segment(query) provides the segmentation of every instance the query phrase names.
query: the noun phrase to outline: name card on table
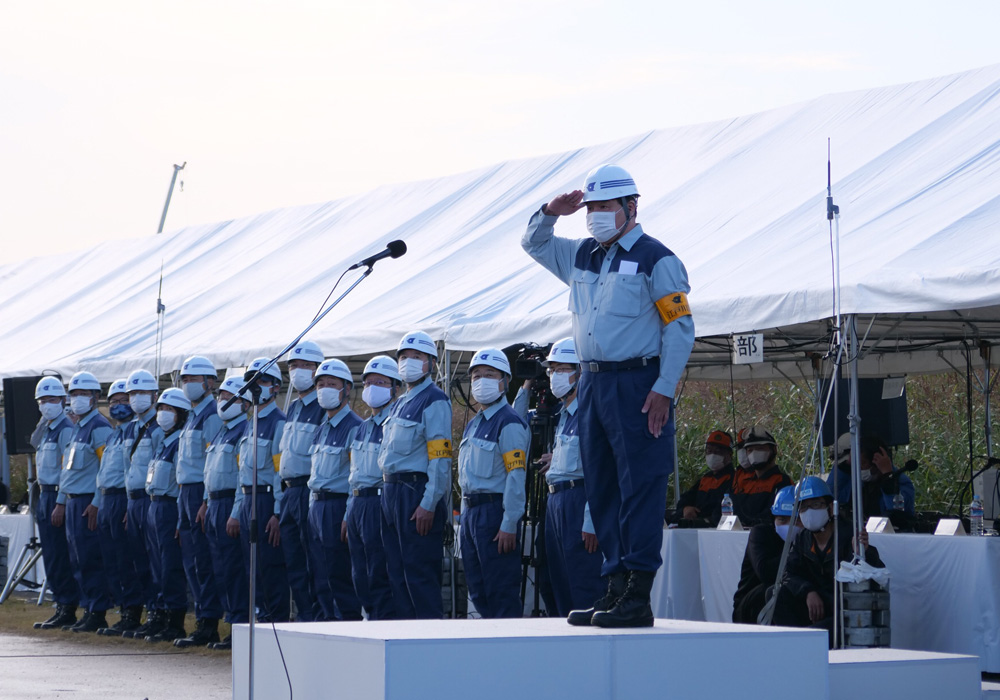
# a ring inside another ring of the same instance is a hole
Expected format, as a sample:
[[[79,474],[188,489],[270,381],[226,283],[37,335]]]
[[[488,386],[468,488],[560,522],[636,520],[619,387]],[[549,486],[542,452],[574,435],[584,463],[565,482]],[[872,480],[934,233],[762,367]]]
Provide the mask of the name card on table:
[[[743,527],[737,515],[728,515],[723,517],[722,517],[716,529],[720,531],[742,531]]]
[[[966,531],[962,522],[960,519],[941,519],[938,524],[934,533],[936,535],[940,535],[963,536],[967,535]]]
[[[883,517],[873,516],[868,519],[866,526],[866,530],[868,533],[879,534],[887,534],[894,533],[894,529],[889,518],[887,517]]]
[[[734,365],[759,363],[763,363],[763,334],[738,334],[732,336],[732,361]]]

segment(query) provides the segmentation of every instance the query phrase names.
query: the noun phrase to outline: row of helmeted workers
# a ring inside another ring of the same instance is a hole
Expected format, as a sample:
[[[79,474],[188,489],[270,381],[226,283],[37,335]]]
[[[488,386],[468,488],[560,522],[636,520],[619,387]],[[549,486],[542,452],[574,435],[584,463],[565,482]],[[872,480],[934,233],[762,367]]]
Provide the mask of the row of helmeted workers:
[[[247,622],[253,464],[257,475],[257,618],[263,621],[284,621],[290,618],[289,588],[301,621],[347,619],[377,619],[442,617],[441,566],[446,490],[451,488],[452,414],[450,399],[432,382],[438,350],[427,333],[413,331],[401,340],[396,360],[384,355],[371,359],[364,368],[362,399],[371,412],[364,420],[347,403],[355,382],[345,362],[325,358],[317,343],[303,341],[289,354],[289,378],[297,394],[286,417],[275,403],[283,376],[275,365],[263,372],[255,435],[251,403],[241,398],[224,407],[244,387],[242,378],[228,377],[216,388],[217,370],[209,359],[197,355],[182,363],[181,386],[158,393],[157,379],[143,369],[113,383],[107,395],[111,422],[96,409],[101,386],[90,372],[77,372],[65,389],[55,376],[40,379],[35,392],[43,417],[36,435],[41,496],[36,513],[56,613],[37,626],[228,649],[232,640],[218,638],[218,621]],[[505,398],[512,371],[502,350],[477,351],[469,365],[473,396],[481,409],[466,427],[459,458],[459,482],[463,495],[461,549],[471,599],[482,617],[520,616],[518,524],[524,511],[527,393],[520,392],[512,407]],[[601,557],[586,508],[574,408],[579,368],[572,338],[554,344],[548,362],[554,392],[564,400],[555,449],[546,457],[549,488],[549,568],[560,615],[588,604],[602,592]],[[198,626],[188,637],[183,627],[190,587]],[[121,620],[108,625],[106,610],[120,605]],[[264,368],[267,358],[250,362],[249,370]]]

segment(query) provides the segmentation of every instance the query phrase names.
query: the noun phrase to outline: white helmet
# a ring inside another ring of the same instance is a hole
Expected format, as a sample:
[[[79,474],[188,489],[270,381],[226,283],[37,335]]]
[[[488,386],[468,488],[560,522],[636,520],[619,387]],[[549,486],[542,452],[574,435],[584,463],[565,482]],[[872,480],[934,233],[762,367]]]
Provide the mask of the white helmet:
[[[584,191],[583,202],[614,200],[630,196],[638,196],[638,192],[632,176],[625,170],[619,166],[611,164],[603,164],[592,170],[587,176]]]
[[[325,356],[317,343],[305,340],[297,344],[291,351],[288,357],[288,361],[295,360],[301,360],[320,364],[324,362]]]
[[[473,356],[469,365],[469,371],[478,366],[488,366],[499,370],[509,376],[511,375],[511,370],[509,362],[506,356],[501,350],[494,348],[487,348],[477,351]]]
[[[396,381],[401,381],[397,364],[393,359],[385,355],[379,355],[370,359],[363,370],[363,378],[369,374],[374,373],[382,375]]]
[[[248,365],[247,370],[252,371],[259,370],[270,362],[270,358],[256,358]],[[282,374],[276,363],[274,363],[263,373],[275,379],[280,384],[282,380]]]
[[[190,401],[180,388],[172,387],[165,390],[157,400],[157,404],[163,404],[188,411],[192,410],[192,405]]]
[[[159,385],[155,377],[149,372],[143,369],[139,369],[132,372],[127,379],[127,389],[129,392],[136,391],[158,391]]]
[[[575,342],[573,337],[567,337],[555,342],[552,346],[546,360],[541,364],[547,368],[552,362],[572,364],[579,364],[579,359],[575,347]]]
[[[73,375],[68,385],[69,391],[78,390],[101,391],[101,384],[91,372],[82,371]]]
[[[67,393],[60,380],[53,376],[45,376],[40,379],[36,386],[35,393],[35,400],[45,397],[66,397]]]
[[[328,376],[340,378],[345,381],[353,385],[353,380],[349,367],[342,361],[336,358],[332,358],[323,362],[315,372],[315,376],[317,379],[322,376]]]
[[[213,363],[207,358],[203,356],[192,356],[185,360],[180,371],[180,376],[211,376],[217,378],[217,371]]]
[[[427,333],[420,331],[412,331],[404,336],[401,340],[397,352],[397,358],[399,353],[406,349],[413,349],[427,354],[436,359],[438,356],[436,345],[431,337]]]
[[[107,395],[108,398],[116,394],[127,394],[127,379],[117,379],[110,386]]]
[[[234,376],[230,376],[223,381],[219,389],[220,391],[227,391],[234,395],[238,395],[245,385],[245,383],[242,377]]]

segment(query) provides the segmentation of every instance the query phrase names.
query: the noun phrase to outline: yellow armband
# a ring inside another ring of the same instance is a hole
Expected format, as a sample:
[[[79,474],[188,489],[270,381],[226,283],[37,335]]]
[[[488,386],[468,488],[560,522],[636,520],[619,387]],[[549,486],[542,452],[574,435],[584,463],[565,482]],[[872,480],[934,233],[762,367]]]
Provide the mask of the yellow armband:
[[[452,457],[452,448],[451,441],[447,439],[441,439],[439,440],[432,440],[427,442],[427,452],[429,460]]]
[[[681,317],[691,315],[689,304],[685,293],[677,293],[665,296],[658,300],[655,305],[664,324],[668,324]]]
[[[105,450],[105,446],[100,446],[96,448],[95,452],[98,459],[98,460],[102,459],[103,454]]]
[[[515,469],[525,469],[526,465],[526,455],[524,451],[516,449],[503,454],[503,459],[506,470],[508,473]]]
[[[273,466],[276,473],[279,471],[280,459],[280,454],[272,455]]]

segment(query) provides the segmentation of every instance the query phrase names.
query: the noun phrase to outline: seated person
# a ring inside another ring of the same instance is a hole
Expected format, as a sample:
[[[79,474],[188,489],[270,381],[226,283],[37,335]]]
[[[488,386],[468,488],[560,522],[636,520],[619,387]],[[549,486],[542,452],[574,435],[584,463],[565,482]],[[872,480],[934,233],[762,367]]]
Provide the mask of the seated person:
[[[770,507],[777,492],[782,488],[792,484],[791,479],[776,466],[777,443],[771,434],[759,426],[754,426],[746,435],[744,445],[748,460],[754,472],[740,479],[734,486],[733,496],[734,512],[745,526],[750,526],[771,521]]]
[[[775,583],[785,541],[790,536],[794,539],[797,534],[803,530],[800,518],[793,527],[791,520],[794,504],[794,486],[786,486],[778,492],[771,507],[774,523],[758,524],[750,530],[739,583],[734,597],[732,622],[737,623],[756,624],[760,613],[770,595],[769,591]]]
[[[755,471],[750,463],[746,452],[745,441],[750,432],[751,428],[743,428],[738,431],[736,438],[736,449],[737,463],[733,480],[734,488],[734,492],[743,481],[751,476]]]
[[[732,440],[727,432],[716,430],[708,434],[705,449],[705,458],[708,470],[700,476],[693,486],[682,494],[677,504],[677,511],[684,520],[701,520],[712,526],[717,525],[721,518],[721,502],[724,496],[732,493],[734,470],[732,463]]]
[[[851,524],[848,520],[839,520],[839,551],[834,552],[833,496],[827,484],[820,477],[808,476],[800,482],[797,493],[800,500],[800,519],[805,529],[795,537],[787,562],[773,618],[773,625],[824,628],[828,630],[830,647],[833,647],[834,575],[842,561],[852,561],[857,548],[853,541]],[[876,548],[868,545],[868,534],[862,530],[860,537],[867,563],[876,567],[884,567]]]
[[[902,511],[909,516],[915,516],[915,487],[910,477],[895,467],[886,444],[878,436],[869,434],[861,437],[860,463],[862,484],[862,504],[864,520],[874,516],[888,516],[895,510],[894,501],[897,495],[902,495]],[[850,508],[852,491],[850,474],[851,464],[851,434],[845,433],[838,438],[835,458],[836,469],[831,471],[826,481],[833,490],[836,477],[837,500],[842,507]]]

